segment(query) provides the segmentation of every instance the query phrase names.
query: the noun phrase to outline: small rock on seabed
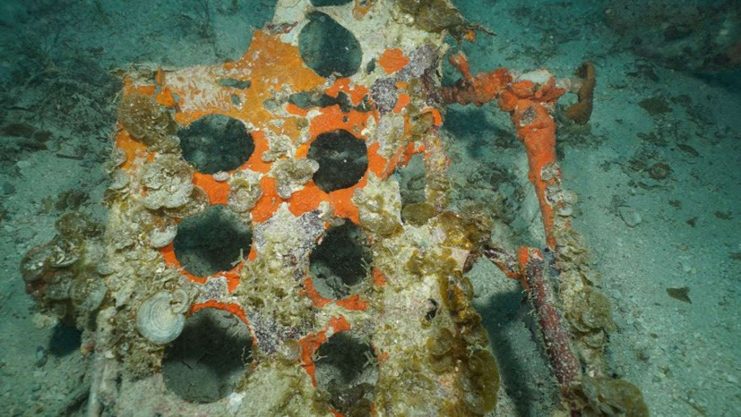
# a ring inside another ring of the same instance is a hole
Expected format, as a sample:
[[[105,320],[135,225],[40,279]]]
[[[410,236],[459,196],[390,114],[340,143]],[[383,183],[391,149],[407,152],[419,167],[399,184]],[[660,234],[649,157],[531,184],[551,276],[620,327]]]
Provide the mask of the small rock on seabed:
[[[642,219],[640,215],[637,210],[631,207],[627,206],[622,206],[618,208],[618,213],[621,219],[625,222],[628,227],[634,227],[641,223]]]

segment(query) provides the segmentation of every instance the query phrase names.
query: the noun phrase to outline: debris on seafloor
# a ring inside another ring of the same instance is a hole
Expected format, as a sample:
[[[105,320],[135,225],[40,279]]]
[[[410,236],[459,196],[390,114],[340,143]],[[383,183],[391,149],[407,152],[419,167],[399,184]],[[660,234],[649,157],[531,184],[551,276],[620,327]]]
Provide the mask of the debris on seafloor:
[[[634,208],[630,206],[619,206],[618,209],[618,213],[620,217],[625,223],[627,226],[632,228],[637,226],[642,222],[642,218],[639,212]]]
[[[691,304],[692,302],[689,296],[689,287],[680,287],[678,288],[666,288],[666,291],[669,296],[677,300]]]
[[[577,69],[576,74],[578,81],[579,87],[577,91],[578,101],[564,110],[564,115],[578,124],[586,124],[590,119],[593,108],[593,101],[594,91],[596,87],[596,70],[593,63],[589,62],[585,62]]]
[[[481,251],[525,287],[539,321],[543,342],[563,395],[562,410],[573,416],[648,415],[639,389],[611,375],[603,357],[612,324],[608,299],[594,288],[581,239],[569,226],[576,195],[563,189],[555,155],[555,123],[550,113],[568,85],[543,69],[520,74],[504,69],[473,76],[463,54],[451,58],[464,77],[456,86],[441,87],[441,61],[446,52],[445,35],[470,40],[473,30],[448,0],[436,0],[423,7],[416,1],[278,0],[272,23],[255,32],[244,56],[219,65],[133,71],[125,76],[110,170],[112,181],[105,198],[110,211],[105,228],[71,214],[58,221],[55,239],[28,252],[21,267],[28,291],[46,309],[82,329],[86,346],[94,346],[87,374],[91,387],[87,403],[87,415],[382,416],[482,416],[494,411],[499,393],[499,375],[488,337],[472,304],[473,290],[465,272]],[[441,127],[446,104],[482,104],[494,100],[509,114],[525,147],[545,230],[544,249],[523,248],[516,254],[489,246],[491,223],[483,214],[454,212],[449,206],[448,159]],[[419,153],[424,161],[424,201],[404,205],[394,172]],[[586,85],[577,122],[586,122],[591,109],[595,70],[587,66],[579,75]]]
[[[572,207],[576,200],[575,194],[563,188],[560,170],[556,158],[556,126],[553,116],[554,104],[567,89],[544,69],[514,76],[505,68],[472,75],[466,56],[460,53],[450,57],[450,62],[462,75],[456,85],[442,89],[443,100],[448,103],[473,104],[479,106],[495,100],[502,111],[509,112],[518,137],[524,145],[529,165],[529,177],[539,202],[545,237],[545,249],[521,246],[516,252],[504,245],[512,246],[512,242],[500,242],[483,246],[482,253],[503,271],[506,276],[520,281],[527,295],[540,327],[540,335],[552,369],[560,388],[563,406],[571,416],[605,416],[619,414],[627,416],[648,416],[648,410],[639,389],[627,381],[611,377],[604,356],[608,332],[614,328],[608,299],[593,286],[595,273],[590,268],[582,238],[571,226]]]

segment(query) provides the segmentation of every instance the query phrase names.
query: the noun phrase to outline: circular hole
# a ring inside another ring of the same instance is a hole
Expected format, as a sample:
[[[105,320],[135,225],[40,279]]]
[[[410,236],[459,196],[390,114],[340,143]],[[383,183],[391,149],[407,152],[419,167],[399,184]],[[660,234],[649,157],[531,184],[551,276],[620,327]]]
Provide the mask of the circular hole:
[[[327,77],[333,74],[337,74],[342,77],[350,76],[357,72],[362,60],[362,51],[359,43],[353,34],[326,14],[319,12],[312,12],[307,17],[311,20],[302,29],[299,35],[299,49],[301,57],[307,66],[323,77]]]
[[[178,226],[177,234],[173,241],[175,254],[181,265],[190,273],[200,276],[206,276],[217,272],[231,269],[236,262],[249,253],[252,237],[251,229],[239,220],[236,214],[222,206],[211,206],[202,212],[184,219]]]
[[[345,224],[329,229],[322,241],[312,252],[310,256],[310,272],[314,280],[314,285],[321,296],[327,298],[338,299],[346,296],[367,277],[371,260],[370,250],[364,244],[365,238],[361,230],[354,223],[346,222]]]
[[[56,356],[65,356],[74,352],[79,351],[82,341],[82,332],[75,327],[64,325],[66,324],[59,323],[53,328],[51,337],[49,341],[49,352]]]
[[[200,172],[210,174],[222,171],[227,171],[235,169],[247,161],[254,151],[254,144],[251,134],[247,132],[243,123],[235,119],[221,115],[208,115],[197,120],[185,128],[178,130],[178,135],[180,139],[180,145],[184,159],[190,163]]]
[[[350,133],[344,130],[336,130],[331,132],[320,134],[312,144],[307,156],[319,163],[319,169],[315,172],[313,179],[317,186],[326,193],[355,185],[364,175],[368,167],[367,148],[365,142],[356,138]]]
[[[231,392],[245,371],[245,365],[251,361],[251,337],[247,326],[233,314],[217,309],[203,309],[187,319],[184,329],[180,336],[167,347],[162,365],[162,371],[166,387],[184,400],[200,403],[210,403],[225,397]]]
[[[378,376],[377,363],[372,349],[369,344],[360,341],[346,333],[338,333],[329,338],[327,342],[321,345],[317,351],[317,359],[315,360],[317,384],[319,389],[325,391],[329,394],[329,401],[333,408],[349,416],[369,416]]]

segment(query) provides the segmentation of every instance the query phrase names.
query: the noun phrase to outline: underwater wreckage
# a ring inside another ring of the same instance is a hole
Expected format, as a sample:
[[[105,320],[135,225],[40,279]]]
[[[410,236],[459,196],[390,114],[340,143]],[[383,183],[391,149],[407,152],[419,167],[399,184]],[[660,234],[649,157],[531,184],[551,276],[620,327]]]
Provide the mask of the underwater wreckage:
[[[609,300],[594,288],[583,242],[569,224],[575,195],[563,189],[555,153],[556,127],[552,114],[559,96],[577,89],[579,99],[565,114],[580,124],[588,121],[595,82],[594,67],[584,63],[573,80],[559,80],[545,70],[517,73],[504,69],[473,75],[463,54],[449,57],[462,76],[456,85],[442,87],[440,67],[448,49],[444,36],[471,40],[479,28],[467,23],[448,0],[278,0],[273,21],[253,34],[248,51],[238,60],[216,65],[177,69],[143,66],[125,75],[111,164],[107,225],[101,226],[71,212],[58,220],[56,238],[27,252],[20,267],[29,292],[43,309],[84,330],[82,350],[89,356],[87,415],[384,416],[483,416],[494,410],[500,385],[497,365],[479,315],[472,305],[473,288],[464,273],[482,254],[523,285],[540,327],[540,336],[562,395],[561,414],[575,416],[648,416],[640,391],[624,380],[611,377],[603,354],[611,324]],[[546,238],[543,248],[516,248],[516,242],[490,242],[491,225],[485,213],[458,213],[450,208],[444,135],[440,129],[448,103],[481,105],[492,101],[509,114],[528,155],[531,181],[538,199]],[[425,159],[425,201],[402,205],[399,182],[391,175],[418,153]]]

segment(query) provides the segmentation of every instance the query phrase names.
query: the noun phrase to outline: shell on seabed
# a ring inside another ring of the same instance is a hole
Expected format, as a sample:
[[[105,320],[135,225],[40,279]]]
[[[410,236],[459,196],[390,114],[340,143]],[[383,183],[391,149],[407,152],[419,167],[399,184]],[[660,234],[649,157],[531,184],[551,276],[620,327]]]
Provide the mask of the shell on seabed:
[[[137,329],[141,335],[154,344],[163,345],[172,341],[178,337],[182,331],[185,323],[185,318],[184,313],[189,306],[187,293],[183,290],[178,289],[173,292],[167,291],[161,291],[146,300],[139,308],[137,312],[136,323]]]
[[[172,242],[175,237],[177,233],[177,225],[170,225],[162,229],[154,229],[150,234],[150,243],[152,247],[158,249],[166,246]]]

